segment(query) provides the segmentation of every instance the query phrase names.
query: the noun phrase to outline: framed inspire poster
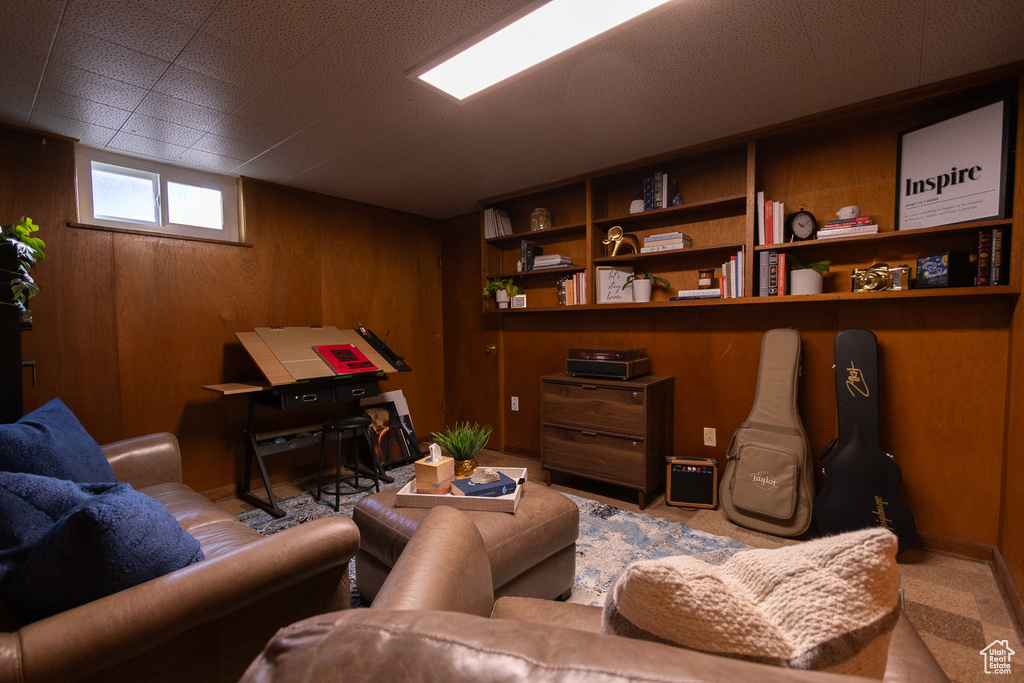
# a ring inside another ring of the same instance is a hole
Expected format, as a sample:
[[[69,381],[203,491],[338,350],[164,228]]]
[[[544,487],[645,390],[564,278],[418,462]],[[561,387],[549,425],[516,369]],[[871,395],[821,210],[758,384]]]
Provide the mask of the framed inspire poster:
[[[898,144],[896,230],[910,230],[980,220],[1006,218],[1008,209],[1008,169],[1014,113],[1010,99],[1004,98],[989,104],[933,124],[901,133]]]

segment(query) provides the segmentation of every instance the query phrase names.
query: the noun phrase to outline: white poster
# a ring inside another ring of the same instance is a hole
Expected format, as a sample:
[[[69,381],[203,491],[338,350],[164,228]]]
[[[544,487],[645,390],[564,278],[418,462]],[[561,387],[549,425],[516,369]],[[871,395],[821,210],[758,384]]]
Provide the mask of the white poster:
[[[898,186],[897,228],[901,230],[922,228],[1001,217],[1004,180],[1003,158],[1004,101],[995,103],[924,128],[903,134],[901,138]]]

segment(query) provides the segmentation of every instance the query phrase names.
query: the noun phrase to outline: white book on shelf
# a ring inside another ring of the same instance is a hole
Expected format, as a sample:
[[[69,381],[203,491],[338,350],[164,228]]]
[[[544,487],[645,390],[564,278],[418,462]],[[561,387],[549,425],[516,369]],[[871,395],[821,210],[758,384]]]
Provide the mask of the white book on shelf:
[[[766,237],[765,226],[764,203],[764,191],[758,191],[755,208],[757,213],[758,239],[758,244],[764,246]]]

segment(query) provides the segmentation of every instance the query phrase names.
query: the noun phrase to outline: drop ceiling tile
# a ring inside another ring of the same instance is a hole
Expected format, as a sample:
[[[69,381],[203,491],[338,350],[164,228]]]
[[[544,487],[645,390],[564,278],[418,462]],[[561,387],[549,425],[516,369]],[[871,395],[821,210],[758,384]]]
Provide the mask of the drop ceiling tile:
[[[251,90],[258,90],[268,77],[272,78],[302,53],[303,47],[292,43],[276,43],[269,45],[259,45],[251,43],[236,44],[202,31],[197,33],[175,61],[175,65]]]
[[[79,143],[90,147],[99,148],[104,148],[117,132],[116,129],[106,128],[82,121],[71,119],[47,112],[36,110],[32,115],[29,125],[40,130],[54,132],[77,139]]]
[[[761,0],[757,12],[751,12],[749,3],[739,0],[716,0],[680,4],[671,14],[685,31],[679,39],[696,42],[716,63],[716,71],[722,78],[721,86],[741,97],[762,126],[830,108],[821,70],[807,34],[814,28],[806,26],[796,0]]]
[[[119,129],[131,114],[131,111],[117,108],[54,90],[48,90],[39,92],[33,111],[37,110],[54,114],[68,118],[91,123],[106,128]]]
[[[145,89],[61,62],[55,61],[48,66],[42,85],[42,89],[62,92],[125,110],[133,110],[141,103],[147,92]]]
[[[895,3],[888,0],[865,0],[823,3],[812,0],[800,0],[800,11],[832,105],[841,106],[915,87],[920,84],[920,64],[917,56],[920,52],[925,8],[925,0],[907,0]]]
[[[121,131],[116,134],[108,144],[110,149],[157,160],[174,163],[188,148],[168,142],[149,138]]]
[[[266,147],[255,145],[241,141],[228,138],[211,133],[207,133],[191,145],[194,149],[237,160],[238,163],[244,163],[264,152]]]
[[[214,127],[225,117],[223,113],[161,93],[150,91],[135,110],[136,113],[145,115],[180,125],[201,130],[208,131]]]
[[[146,89],[153,86],[169,66],[169,62],[152,57],[68,27],[62,27],[53,48],[52,57],[67,64]]]
[[[240,144],[246,149],[254,150],[254,154],[248,156],[245,160],[279,143],[295,132],[290,126],[286,126],[279,122],[271,120],[259,120],[255,121],[242,118],[238,116],[228,116],[211,129],[210,134],[218,138],[225,138]]]
[[[224,82],[201,73],[184,68],[177,64],[172,64],[152,88],[156,92],[174,97],[218,112],[229,113],[234,111],[252,96],[253,90],[233,83]]]
[[[76,0],[70,4],[63,20],[63,25],[143,54],[168,62],[173,61],[189,41],[196,29],[175,20],[165,14],[160,14],[134,2],[121,0]]]
[[[272,47],[275,43],[284,42],[300,45],[315,46],[349,20],[355,12],[367,4],[364,0],[277,0],[274,13],[267,12],[265,0],[223,0],[204,25],[203,31],[223,40],[235,43],[249,43],[262,48]]]
[[[202,131],[182,126],[159,119],[135,113],[126,122],[121,128],[122,132],[169,143],[183,147],[189,147],[206,134]]]
[[[164,16],[193,28],[198,28],[206,22],[221,0],[176,0],[172,3],[165,0],[135,0],[134,4],[153,12]]]
[[[241,164],[238,160],[194,148],[190,148],[181,154],[176,163],[189,167],[226,175],[237,175],[235,169]]]
[[[925,14],[923,42],[921,52],[922,81],[926,82],[948,78],[1024,59],[1024,3],[1019,1],[983,0],[967,3],[956,2],[952,0],[929,0]]]

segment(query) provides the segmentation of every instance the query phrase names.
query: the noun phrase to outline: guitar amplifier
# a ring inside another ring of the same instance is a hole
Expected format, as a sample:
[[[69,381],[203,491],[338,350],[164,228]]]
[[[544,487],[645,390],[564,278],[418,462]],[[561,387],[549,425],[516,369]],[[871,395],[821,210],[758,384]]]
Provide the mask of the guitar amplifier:
[[[699,508],[716,508],[718,487],[717,460],[704,458],[683,458],[673,457],[667,458],[666,501],[668,505]]]

